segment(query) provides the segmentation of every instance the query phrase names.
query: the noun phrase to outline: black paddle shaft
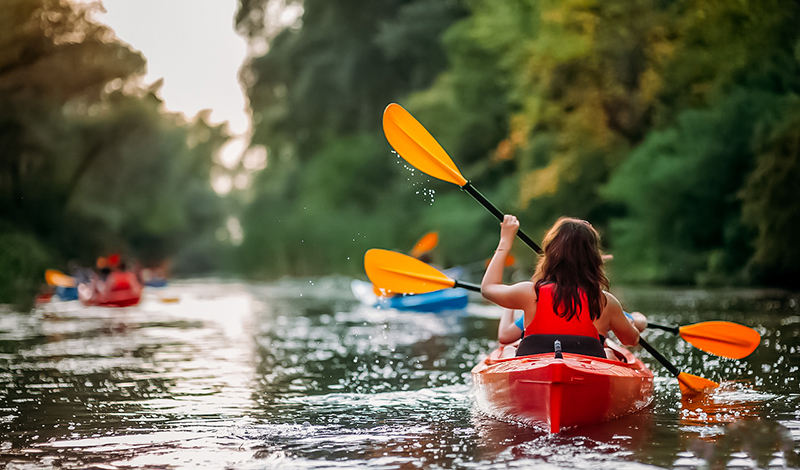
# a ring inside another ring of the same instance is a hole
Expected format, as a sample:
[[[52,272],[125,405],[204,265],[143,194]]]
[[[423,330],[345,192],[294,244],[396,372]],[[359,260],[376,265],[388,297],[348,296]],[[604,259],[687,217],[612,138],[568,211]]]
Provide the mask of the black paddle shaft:
[[[647,326],[650,327],[663,330],[674,334],[680,334],[680,330],[679,327],[661,325],[648,322]]]
[[[644,339],[640,337],[639,340],[639,344],[646,350],[671,373],[677,378],[680,374],[680,370],[676,367],[648,343]]]
[[[461,188],[468,193],[480,203],[500,221],[504,221],[504,214],[488,200],[468,181],[465,185],[461,186]],[[543,251],[536,243],[521,230],[517,230],[517,235],[520,239],[537,253],[541,255]]]
[[[464,288],[464,289],[476,292],[481,292],[481,288],[479,285],[467,282],[462,281],[454,280],[454,283],[453,288]]]

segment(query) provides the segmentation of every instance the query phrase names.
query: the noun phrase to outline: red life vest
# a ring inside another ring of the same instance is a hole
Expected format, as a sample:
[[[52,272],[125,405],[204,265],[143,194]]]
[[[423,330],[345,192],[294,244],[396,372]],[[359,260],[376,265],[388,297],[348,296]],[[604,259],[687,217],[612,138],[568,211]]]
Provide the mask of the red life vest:
[[[585,292],[581,291],[580,297],[581,301],[580,310],[569,320],[556,314],[553,308],[553,295],[554,283],[547,283],[540,286],[537,304],[536,313],[532,321],[525,329],[525,336],[541,334],[554,335],[564,335],[585,336],[599,339],[599,334],[590,317],[587,298]]]

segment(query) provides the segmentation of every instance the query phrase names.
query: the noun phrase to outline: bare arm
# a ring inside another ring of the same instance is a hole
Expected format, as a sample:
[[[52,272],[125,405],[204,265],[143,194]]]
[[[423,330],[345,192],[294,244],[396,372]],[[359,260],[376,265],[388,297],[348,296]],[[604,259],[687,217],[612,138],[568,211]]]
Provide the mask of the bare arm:
[[[514,239],[519,228],[519,223],[515,216],[511,215],[505,215],[502,223],[501,221],[501,231],[500,240],[496,249],[488,265],[481,284],[482,293],[485,288],[503,283],[503,273],[506,259],[510,250],[513,245]]]
[[[503,272],[507,255],[513,244],[514,239],[519,228],[519,223],[516,217],[512,215],[506,215],[501,225],[501,234],[497,249],[491,259],[481,283],[481,292],[484,298],[503,307],[513,309],[521,309],[530,308],[532,295],[534,297],[532,282],[523,282],[512,285],[503,285]]]
[[[520,339],[522,332],[515,323],[514,316],[515,311],[511,309],[505,309],[500,319],[500,323],[498,329],[498,341],[503,344],[510,344]]]
[[[605,292],[607,299],[607,303],[602,315],[608,315],[610,328],[621,342],[628,346],[633,346],[639,343],[639,331],[625,315],[619,302],[614,296],[607,292]]]

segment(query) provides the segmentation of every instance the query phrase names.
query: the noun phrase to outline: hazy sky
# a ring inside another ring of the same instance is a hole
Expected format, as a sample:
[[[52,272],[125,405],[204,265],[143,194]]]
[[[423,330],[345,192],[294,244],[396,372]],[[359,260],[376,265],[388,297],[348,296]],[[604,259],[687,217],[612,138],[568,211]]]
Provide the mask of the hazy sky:
[[[246,56],[246,41],[234,32],[234,17],[238,0],[103,0],[107,13],[99,15],[97,19],[113,28],[120,39],[143,53],[147,60],[147,74],[145,80],[149,84],[163,77],[164,83],[161,94],[169,111],[180,111],[192,118],[202,109],[212,109],[211,120],[216,123],[228,120],[232,134],[244,134],[248,130],[249,118],[245,111],[245,99],[238,81],[238,72]]]

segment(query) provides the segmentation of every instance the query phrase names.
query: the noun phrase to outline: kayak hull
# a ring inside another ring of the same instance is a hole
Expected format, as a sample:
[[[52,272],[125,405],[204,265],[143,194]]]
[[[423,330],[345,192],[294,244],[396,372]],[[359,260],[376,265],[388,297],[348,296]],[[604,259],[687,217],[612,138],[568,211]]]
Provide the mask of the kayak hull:
[[[618,354],[623,358],[623,362],[575,354],[564,353],[562,358],[558,359],[551,353],[520,357],[501,358],[501,349],[496,350],[482,362],[473,368],[472,374],[478,406],[485,414],[501,419],[538,427],[544,426],[553,434],[566,428],[592,424],[637,412],[650,404],[653,398],[653,374],[641,361],[626,350],[619,348]]]
[[[404,295],[399,295],[391,297],[379,297],[374,294],[372,283],[357,280],[352,280],[351,289],[356,298],[363,303],[377,308],[381,308],[435,313],[444,311],[465,309],[468,303],[468,294],[466,290],[460,288],[456,289],[445,289],[422,294]]]

